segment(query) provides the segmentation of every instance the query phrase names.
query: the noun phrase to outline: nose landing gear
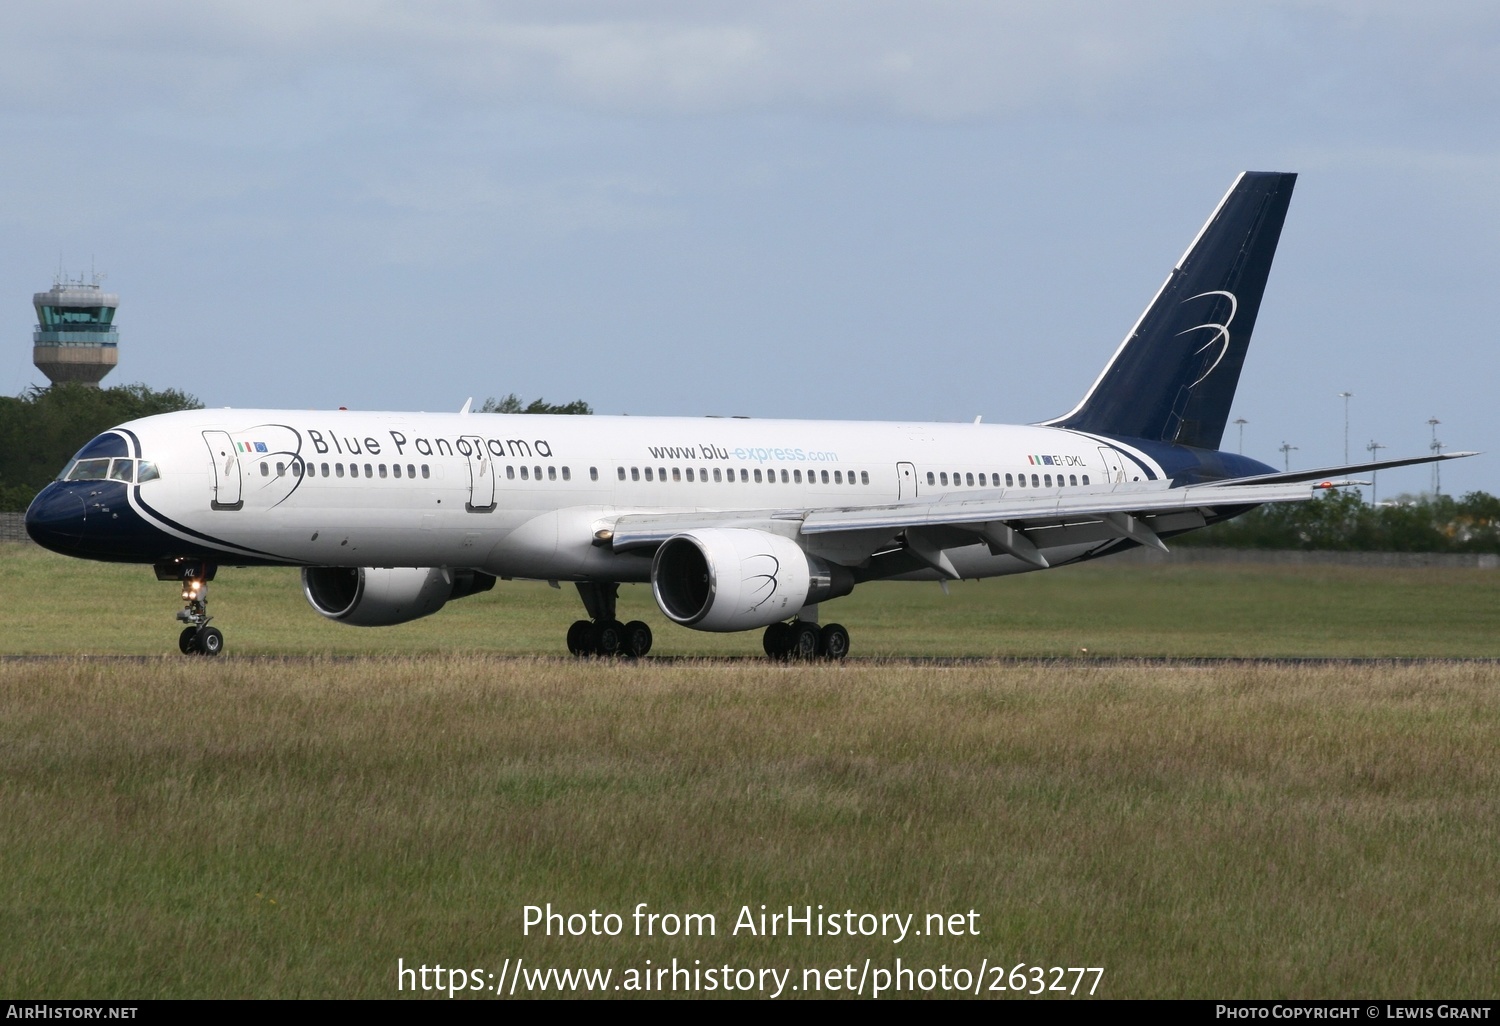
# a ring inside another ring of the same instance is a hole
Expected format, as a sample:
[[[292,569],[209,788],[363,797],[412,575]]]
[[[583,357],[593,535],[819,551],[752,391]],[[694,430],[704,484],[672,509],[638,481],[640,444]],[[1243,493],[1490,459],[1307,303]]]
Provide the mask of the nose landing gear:
[[[206,611],[207,583],[213,579],[217,569],[215,565],[177,559],[155,564],[157,579],[181,581],[184,608],[177,612],[176,619],[186,624],[178,638],[179,648],[182,653],[217,657],[223,650],[224,641],[222,633],[216,628],[208,626],[211,618]]]

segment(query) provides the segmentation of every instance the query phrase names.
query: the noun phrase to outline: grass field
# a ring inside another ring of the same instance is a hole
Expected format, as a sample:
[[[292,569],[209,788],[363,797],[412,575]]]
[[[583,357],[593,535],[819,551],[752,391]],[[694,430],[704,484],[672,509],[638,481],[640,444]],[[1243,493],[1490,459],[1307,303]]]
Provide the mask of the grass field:
[[[1104,562],[981,582],[954,582],[946,596],[936,583],[871,584],[823,608],[823,618],[850,627],[854,657],[907,655],[1061,657],[1106,656],[1303,657],[1500,657],[1500,572],[1474,569],[1379,569],[1322,567],[1121,565]],[[584,614],[573,587],[553,589],[536,582],[501,582],[490,592],[454,602],[433,617],[392,628],[351,628],[317,616],[303,598],[295,569],[224,569],[210,588],[210,611],[225,634],[227,654],[408,655],[426,653],[561,654],[567,625]],[[148,567],[75,561],[32,546],[0,545],[0,594],[7,603],[0,625],[0,654],[155,654],[175,652],[179,587],[155,580]],[[656,655],[694,656],[761,655],[759,632],[716,636],[680,628],[661,616],[645,584],[621,588],[620,619],[642,618],[654,628]]]
[[[1089,664],[1077,649],[1108,655],[1496,655],[1493,575],[1484,572],[1096,567],[973,586],[876,588],[825,610],[853,628],[858,652],[1075,656],[1064,663],[769,665],[759,661],[580,662],[506,653],[552,651],[577,599],[537,585],[505,585],[410,627],[368,632],[325,623],[303,606],[288,573],[226,571],[213,596],[232,653],[221,660],[88,657],[170,648],[175,590],[136,569],[76,563],[18,547],[0,553],[0,649],[83,656],[0,662],[0,995],[29,997],[397,997],[397,961],[500,972],[507,958],[535,967],[629,970],[670,965],[791,970],[873,967],[1103,966],[1099,996],[1495,997],[1500,930],[1500,667],[1493,664]],[[977,936],[770,938],[730,934],[741,907],[887,913],[977,913]],[[522,907],[548,903],[565,912],[622,914],[621,937],[523,936]],[[641,901],[657,912],[714,914],[713,937],[633,937],[630,913]],[[666,653],[753,652],[753,638],[712,639],[662,627],[657,642]]]

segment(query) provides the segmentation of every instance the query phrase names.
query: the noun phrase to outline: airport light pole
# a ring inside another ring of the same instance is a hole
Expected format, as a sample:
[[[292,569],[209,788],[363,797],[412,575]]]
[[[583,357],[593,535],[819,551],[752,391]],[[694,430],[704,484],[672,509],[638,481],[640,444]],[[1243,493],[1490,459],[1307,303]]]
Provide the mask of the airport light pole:
[[[1344,463],[1349,465],[1349,399],[1353,397],[1354,393],[1346,390],[1336,394],[1344,400]]]
[[[1235,419],[1234,423],[1239,427],[1239,454],[1243,456],[1243,435],[1244,427],[1248,422],[1244,417]]]
[[[1371,440],[1366,448],[1371,454],[1371,462],[1378,460],[1378,451],[1389,446]],[[1372,470],[1372,505],[1378,505],[1378,470]]]
[[[1436,428],[1441,422],[1434,416],[1427,421],[1432,431],[1432,439],[1429,450],[1436,456],[1441,454],[1443,444],[1437,439]],[[1440,495],[1440,462],[1433,462],[1433,493],[1435,498]]]
[[[1279,450],[1283,453],[1284,459],[1284,470],[1289,472],[1289,455],[1291,451],[1296,451],[1299,447],[1293,446],[1288,443],[1284,442]]]

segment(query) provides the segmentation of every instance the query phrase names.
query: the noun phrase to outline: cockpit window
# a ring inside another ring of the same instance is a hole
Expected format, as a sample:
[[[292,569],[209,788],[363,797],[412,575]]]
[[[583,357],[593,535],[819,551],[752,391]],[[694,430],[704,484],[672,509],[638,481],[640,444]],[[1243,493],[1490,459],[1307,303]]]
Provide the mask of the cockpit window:
[[[111,461],[107,459],[83,459],[74,461],[65,473],[64,480],[72,481],[105,480],[108,475],[109,466]]]
[[[109,459],[99,458],[95,459],[74,459],[59,477],[59,480],[74,482],[81,481],[102,481],[107,480],[128,483],[140,483],[160,479],[160,473],[153,462],[121,458]]]

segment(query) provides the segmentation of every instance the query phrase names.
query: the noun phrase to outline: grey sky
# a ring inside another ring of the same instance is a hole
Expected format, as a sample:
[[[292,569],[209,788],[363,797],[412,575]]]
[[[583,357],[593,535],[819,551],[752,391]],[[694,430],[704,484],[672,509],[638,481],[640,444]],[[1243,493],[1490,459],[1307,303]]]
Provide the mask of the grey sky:
[[[1500,451],[1492,397],[1500,366],[1489,323],[1500,257],[1500,7],[1477,3],[691,3],[50,3],[0,6],[0,339],[0,387],[11,394],[42,378],[30,365],[31,293],[48,287],[60,260],[75,275],[94,262],[121,297],[121,366],[109,380],[186,388],[212,405],[456,409],[469,394],[588,399],[602,412],[1033,421],[1072,407],[1239,169],[1294,170],[1301,175],[1236,403],[1249,453],[1279,466],[1281,442],[1295,444],[1294,467],[1338,462],[1343,447],[1341,390],[1353,390],[1351,447],[1382,441],[1385,455],[1425,452],[1432,415],[1447,446]],[[1497,456],[1445,467],[1444,490],[1500,489]],[[1381,494],[1427,487],[1427,470],[1383,474]]]

